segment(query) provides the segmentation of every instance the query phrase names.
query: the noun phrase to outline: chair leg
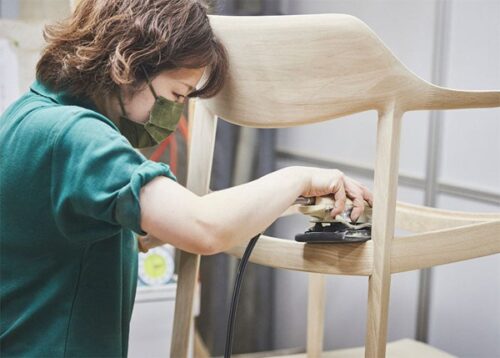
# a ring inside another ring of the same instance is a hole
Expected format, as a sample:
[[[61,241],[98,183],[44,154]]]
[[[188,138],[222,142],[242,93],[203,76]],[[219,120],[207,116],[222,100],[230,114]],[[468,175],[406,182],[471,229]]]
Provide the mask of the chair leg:
[[[394,234],[395,213],[398,177],[400,136],[401,130],[401,120],[403,113],[393,106],[390,106],[379,114],[377,133],[377,149],[375,167],[373,211],[372,224],[373,258],[373,271],[369,278],[368,305],[365,351],[365,357],[374,358],[381,358],[385,356],[387,333],[388,307],[390,290],[391,274],[390,262],[392,242]]]
[[[385,353],[387,338],[388,316],[388,307],[390,295],[390,283],[391,277],[389,273],[388,277],[382,279],[378,278],[373,275],[369,278],[367,323],[367,327],[365,349],[365,357],[376,357],[378,358],[385,357]]]
[[[200,260],[200,255],[196,255],[188,252],[181,251],[180,256],[180,262],[178,276],[178,280],[176,296],[172,338],[170,356],[178,358],[186,358],[188,353],[191,324],[193,324],[193,303],[199,268]]]
[[[324,327],[325,305],[326,292],[325,291],[325,277],[323,274],[315,273],[309,273],[308,301],[307,324],[307,358],[318,358],[321,356],[323,349]]]

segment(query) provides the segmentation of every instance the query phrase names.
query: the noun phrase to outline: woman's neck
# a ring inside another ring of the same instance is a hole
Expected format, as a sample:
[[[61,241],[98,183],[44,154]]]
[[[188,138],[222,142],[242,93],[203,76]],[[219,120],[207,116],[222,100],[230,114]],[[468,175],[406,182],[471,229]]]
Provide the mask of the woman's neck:
[[[105,116],[113,122],[118,126],[119,124],[119,106],[117,102],[111,94],[106,96],[95,96],[92,100],[98,112]]]

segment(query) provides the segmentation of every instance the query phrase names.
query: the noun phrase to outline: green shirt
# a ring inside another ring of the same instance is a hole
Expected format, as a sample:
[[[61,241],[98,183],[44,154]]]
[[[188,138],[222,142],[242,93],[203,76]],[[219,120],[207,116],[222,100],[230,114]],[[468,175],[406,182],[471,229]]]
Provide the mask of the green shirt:
[[[129,326],[135,296],[137,279],[137,243],[132,231],[141,234],[139,196],[140,188],[159,174],[177,180],[167,164],[150,161],[134,149],[111,120],[98,113],[91,104],[51,90],[36,80],[29,90],[9,107],[0,118],[0,356],[4,358],[17,356],[30,357],[102,357],[127,355]]]

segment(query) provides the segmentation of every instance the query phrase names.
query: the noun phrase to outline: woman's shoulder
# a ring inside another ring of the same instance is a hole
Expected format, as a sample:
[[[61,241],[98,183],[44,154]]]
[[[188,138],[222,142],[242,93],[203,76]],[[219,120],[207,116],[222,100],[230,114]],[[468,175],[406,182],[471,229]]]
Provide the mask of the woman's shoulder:
[[[52,147],[62,142],[66,145],[85,146],[94,145],[92,146],[97,147],[110,144],[110,142],[123,144],[129,146],[128,142],[121,134],[119,130],[113,122],[99,113],[92,110],[74,105],[57,105],[41,109],[37,112],[33,113],[32,123],[40,132],[44,132],[48,142]]]
[[[114,122],[102,114],[98,112],[92,102],[72,96],[63,91],[52,90],[46,85],[38,80],[35,80],[31,85],[28,91],[20,99],[16,116],[21,117],[26,117],[28,124],[36,126],[48,127],[57,132],[70,129],[73,126],[78,125],[79,127],[88,126],[88,130],[98,128],[97,132],[112,133],[119,134],[119,130]]]
[[[106,117],[99,113],[89,109],[77,106],[62,106],[62,108],[53,109],[54,113],[59,119],[53,127],[51,131],[52,145],[54,147],[68,146],[82,149],[87,148],[93,148],[97,150],[103,150],[108,147],[121,148],[130,151],[136,152],[124,136],[120,132],[114,123]]]
[[[87,126],[89,130],[97,128],[97,132],[114,133],[119,134],[119,130],[115,123],[108,118],[93,109],[74,104],[58,103],[52,98],[38,94],[30,89],[23,94],[15,101],[2,113],[0,124],[6,129],[9,127],[16,131],[26,132],[33,132],[50,136],[51,132],[56,131],[67,130],[77,124],[81,127]]]

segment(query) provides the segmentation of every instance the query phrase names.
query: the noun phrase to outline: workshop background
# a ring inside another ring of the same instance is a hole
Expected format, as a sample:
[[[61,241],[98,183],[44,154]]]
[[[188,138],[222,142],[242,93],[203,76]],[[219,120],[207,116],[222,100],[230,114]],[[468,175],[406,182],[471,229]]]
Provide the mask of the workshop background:
[[[400,60],[411,70],[424,79],[439,85],[460,89],[500,89],[500,1],[496,0],[393,0],[389,1],[335,0],[227,0],[212,2],[211,13],[230,15],[276,15],[330,13],[344,13],[354,15],[367,23]],[[463,211],[500,212],[500,108],[483,110],[425,111],[407,113],[403,120],[400,161],[398,200],[416,204]],[[392,278],[388,341],[408,337],[418,339],[459,357],[500,357],[500,254],[461,263],[448,264],[427,270],[396,274]],[[211,187],[216,190],[247,182],[284,166],[301,165],[337,168],[372,188],[376,132],[376,111],[369,111],[338,120],[293,128],[275,129],[240,128],[219,119]],[[305,350],[306,337],[307,274],[267,268],[249,263],[238,310],[234,353],[283,349],[289,352]],[[199,314],[196,319],[196,336],[212,356],[223,353],[228,308],[237,261],[224,254],[202,257]],[[327,282],[325,350],[364,345],[367,287],[365,277],[331,276]],[[159,356],[161,352],[168,352],[175,287],[174,280],[161,291],[147,291],[139,287],[132,328],[130,356]],[[0,0],[0,20],[21,20],[31,23],[45,22],[65,16],[70,11],[69,0]],[[17,59],[0,32],[0,111],[27,88],[29,77],[25,77],[25,58]],[[278,220],[265,234],[288,239],[309,227],[307,216],[294,216]],[[179,136],[178,167],[181,183],[185,183],[185,153]],[[168,150],[159,159],[168,163],[171,158]]]

